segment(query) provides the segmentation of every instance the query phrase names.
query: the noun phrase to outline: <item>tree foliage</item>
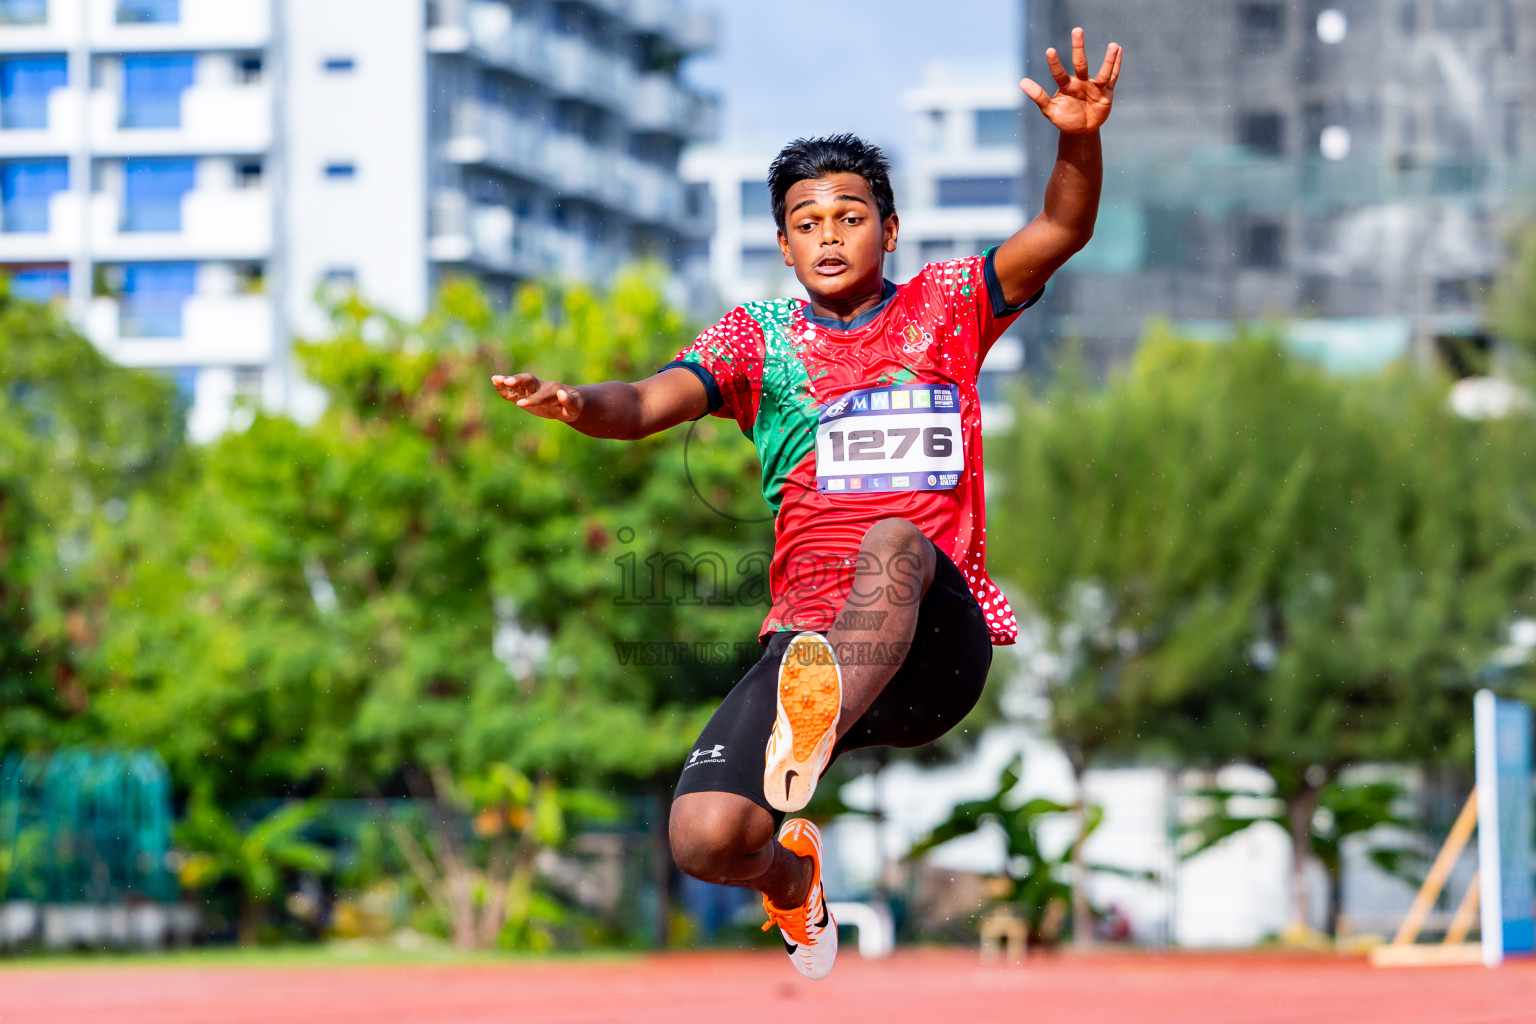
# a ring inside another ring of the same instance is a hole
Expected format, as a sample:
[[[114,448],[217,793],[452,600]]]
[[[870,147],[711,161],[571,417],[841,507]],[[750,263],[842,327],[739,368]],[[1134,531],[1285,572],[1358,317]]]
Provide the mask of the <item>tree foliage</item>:
[[[992,557],[997,574],[1016,583],[1059,668],[1050,689],[1052,726],[1079,767],[1098,756],[1159,753],[1186,764],[1253,763],[1269,771],[1284,802],[1299,864],[1305,861],[1318,796],[1344,765],[1368,761],[1470,763],[1470,695],[1513,618],[1529,614],[1536,598],[1532,430],[1527,419],[1469,424],[1448,412],[1443,383],[1406,370],[1362,378],[1337,378],[1259,338],[1212,346],[1158,335],[1145,344],[1132,367],[1099,391],[1065,382],[1046,396],[1021,398],[1017,429],[992,451],[1003,489],[994,502]]]
[[[118,738],[158,746],[179,780],[206,779],[223,798],[285,792],[377,794],[408,768],[472,775],[491,762],[590,784],[630,785],[669,774],[737,670],[732,659],[698,658],[692,646],[665,648],[675,658],[625,658],[625,643],[691,643],[754,636],[762,609],[696,564],[674,559],[667,585],[651,591],[645,560],[654,553],[715,554],[718,562],[755,580],[751,552],[767,548],[764,530],[722,519],[689,492],[679,433],[635,443],[602,442],[521,413],[494,395],[490,374],[528,368],[549,378],[587,381],[641,375],[666,361],[686,340],[684,325],[646,280],[628,277],[608,293],[527,288],[509,313],[496,316],[473,287],[453,285],[424,323],[400,323],[355,300],[338,310],[334,338],[298,347],[307,372],[326,392],[330,406],[313,426],[266,415],[207,449],[199,477],[180,494],[135,502],[117,554],[128,578],[101,624],[102,713]],[[750,445],[690,445],[693,478],[722,502],[755,475]],[[634,568],[635,603],[625,603],[625,567]]]
[[[173,386],[153,374],[121,368],[107,360],[52,307],[10,298],[0,283],[0,748],[36,748],[54,742],[62,731],[77,726],[91,705],[82,654],[95,640],[92,619],[115,582],[114,565],[97,558],[102,534],[121,513],[124,499],[173,475],[182,449],[180,415]]]

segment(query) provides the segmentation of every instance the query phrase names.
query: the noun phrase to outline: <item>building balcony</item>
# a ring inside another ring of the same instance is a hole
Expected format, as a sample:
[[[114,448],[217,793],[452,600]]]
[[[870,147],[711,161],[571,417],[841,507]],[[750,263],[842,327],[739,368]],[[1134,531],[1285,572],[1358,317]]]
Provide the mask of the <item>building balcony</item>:
[[[506,4],[483,4],[440,6],[438,22],[428,31],[427,44],[430,53],[472,53],[485,61],[533,80],[544,81],[549,73],[542,30],[536,22],[514,17]]]
[[[81,9],[77,4],[55,2],[47,4],[46,19],[35,23],[0,22],[0,52],[11,53],[44,52],[67,52],[77,43],[81,33]]]
[[[179,0],[179,21],[168,23],[118,23],[119,0],[87,0],[90,43],[94,49],[112,52],[214,50],[250,50],[266,48],[271,42],[271,0]],[[49,14],[71,5],[52,2]]]
[[[623,209],[629,216],[641,221],[675,226],[686,217],[686,187],[680,180],[657,167],[624,156],[618,163],[618,179],[623,191]]]
[[[47,205],[47,231],[0,231],[0,262],[63,262],[72,259],[83,243],[84,221],[82,195],[73,192],[62,191],[50,196]]]
[[[195,154],[259,154],[270,148],[272,141],[272,94],[268,87],[259,83],[234,85],[193,85],[182,92],[179,127],[124,128],[121,96],[106,90],[95,90],[90,99],[91,144],[99,156],[125,155],[140,156]]]
[[[717,104],[713,98],[700,96],[684,89],[670,75],[654,73],[638,76],[629,94],[630,100],[628,108],[629,121],[634,130],[662,133],[694,140],[710,138],[716,134]]]
[[[472,203],[462,191],[442,190],[432,197],[429,258],[438,263],[470,264],[487,271],[521,277],[536,277],[547,269],[542,248],[542,234],[536,226],[518,218],[506,206]]]
[[[549,62],[549,82],[558,91],[618,110],[623,108],[636,77],[632,69],[616,56],[596,49],[577,37],[549,35],[543,43]]]
[[[464,164],[485,164],[530,178],[544,179],[547,171],[543,143],[548,134],[547,128],[517,116],[505,109],[474,101],[465,101],[456,105],[452,113],[450,133],[445,154],[449,161]]]
[[[47,95],[47,127],[39,129],[27,128],[0,128],[0,157],[27,156],[64,156],[79,150],[84,123],[82,97],[81,92],[59,87]]]
[[[179,335],[156,337],[135,333],[143,324],[135,324],[131,313],[125,317],[124,302],[115,296],[93,298],[87,316],[87,334],[106,355],[125,365],[144,367],[173,367],[207,365],[260,365],[273,357],[274,326],[272,301],[267,295],[194,295],[188,297],[181,303]],[[174,328],[176,317],[170,318],[166,328]]]
[[[273,210],[271,195],[264,189],[193,189],[183,196],[180,206],[180,225],[178,231],[124,230],[127,221],[120,197],[110,194],[92,195],[90,217],[92,258],[103,260],[262,260],[271,254]]]
[[[718,34],[717,22],[712,13],[688,8],[679,0],[631,0],[629,18],[638,30],[664,39],[683,52],[692,53],[714,48]]]

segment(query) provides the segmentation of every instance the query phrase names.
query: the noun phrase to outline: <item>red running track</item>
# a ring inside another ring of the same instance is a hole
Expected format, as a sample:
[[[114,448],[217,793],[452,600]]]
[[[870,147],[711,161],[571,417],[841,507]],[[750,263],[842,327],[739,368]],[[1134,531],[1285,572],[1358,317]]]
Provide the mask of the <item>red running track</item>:
[[[0,1020],[8,1024],[541,1024],[855,1024],[978,1024],[995,1021],[1043,1024],[1528,1024],[1536,1020],[1536,963],[1516,963],[1493,971],[1477,968],[1374,969],[1359,959],[1269,954],[1060,956],[1031,959],[1025,966],[979,966],[973,954],[913,951],[876,963],[846,954],[830,979],[815,984],[798,978],[783,955],[747,953],[674,954],[607,962],[564,961],[458,965],[419,964],[295,967],[144,965],[0,967]]]

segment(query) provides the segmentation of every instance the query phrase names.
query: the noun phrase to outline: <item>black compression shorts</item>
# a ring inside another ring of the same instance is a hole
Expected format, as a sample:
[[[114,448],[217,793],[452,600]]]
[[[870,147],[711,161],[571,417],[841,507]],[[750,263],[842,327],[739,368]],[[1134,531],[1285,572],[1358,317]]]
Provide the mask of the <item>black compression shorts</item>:
[[[958,724],[979,701],[993,656],[984,612],[956,566],[937,546],[934,580],[921,602],[913,640],[899,669],[870,707],[834,747],[833,760],[848,750],[877,746],[911,748],[933,742]],[[778,673],[785,648],[796,631],[773,632],[762,656],[725,698],[702,732],[686,760],[674,795],[696,792],[726,792],[743,796],[764,807],[780,822],[785,815],[769,806],[763,791],[766,746],[775,722]],[[841,659],[882,656],[879,651],[858,649],[838,653]]]

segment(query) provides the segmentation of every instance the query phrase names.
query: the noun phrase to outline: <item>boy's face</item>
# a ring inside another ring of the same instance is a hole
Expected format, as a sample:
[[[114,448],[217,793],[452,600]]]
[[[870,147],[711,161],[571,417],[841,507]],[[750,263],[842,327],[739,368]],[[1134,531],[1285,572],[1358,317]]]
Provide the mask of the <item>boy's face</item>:
[[[859,174],[839,173],[825,177],[798,181],[789,188],[785,201],[786,228],[777,235],[787,266],[792,266],[798,279],[816,301],[835,304],[858,300],[883,289],[883,260],[886,253],[896,251],[898,220],[894,214],[881,223],[877,203],[867,182]]]

